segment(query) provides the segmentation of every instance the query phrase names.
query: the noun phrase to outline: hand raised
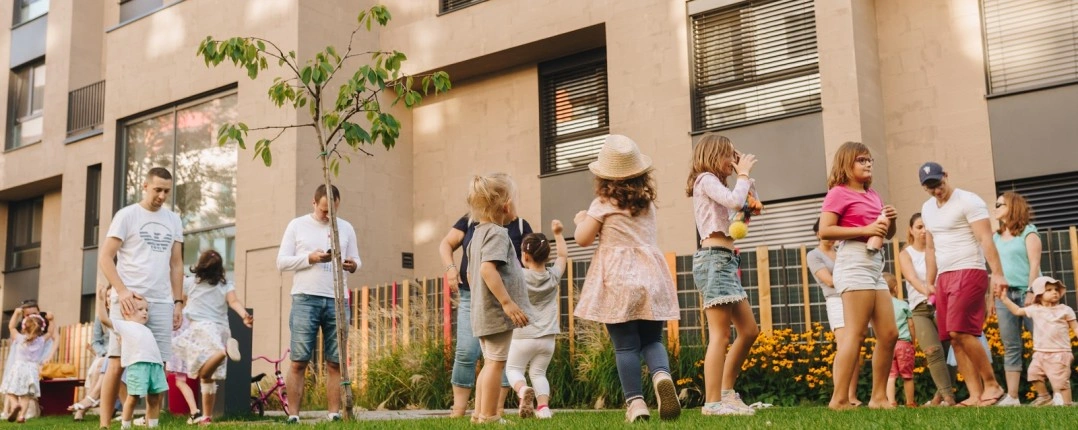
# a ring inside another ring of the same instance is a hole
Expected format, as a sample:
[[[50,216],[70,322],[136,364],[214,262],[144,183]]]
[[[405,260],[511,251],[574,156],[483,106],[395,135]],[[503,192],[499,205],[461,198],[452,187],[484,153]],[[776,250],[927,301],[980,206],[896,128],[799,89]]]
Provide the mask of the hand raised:
[[[562,222],[559,220],[555,219],[551,221],[551,228],[552,232],[556,235],[558,235],[562,234],[564,228]]]

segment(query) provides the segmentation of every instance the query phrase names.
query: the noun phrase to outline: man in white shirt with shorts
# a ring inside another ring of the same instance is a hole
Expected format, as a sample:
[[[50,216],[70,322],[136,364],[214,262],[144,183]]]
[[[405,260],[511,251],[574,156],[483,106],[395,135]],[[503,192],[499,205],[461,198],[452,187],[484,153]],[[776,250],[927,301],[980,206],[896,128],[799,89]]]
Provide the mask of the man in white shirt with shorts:
[[[180,327],[183,306],[182,293],[183,266],[182,255],[183,229],[178,215],[162,205],[169,200],[174,178],[166,168],[155,167],[149,170],[142,187],[143,193],[141,201],[123,208],[114,215],[105,240],[101,247],[98,263],[102,273],[112,286],[114,293],[111,298],[110,319],[124,321],[123,314],[134,314],[138,297],[148,302],[148,318],[146,325],[153,334],[163,360],[167,361],[171,354],[171,331]],[[106,427],[110,424],[122,372],[120,343],[115,333],[110,333],[108,349],[109,365],[102,382],[100,426]]]

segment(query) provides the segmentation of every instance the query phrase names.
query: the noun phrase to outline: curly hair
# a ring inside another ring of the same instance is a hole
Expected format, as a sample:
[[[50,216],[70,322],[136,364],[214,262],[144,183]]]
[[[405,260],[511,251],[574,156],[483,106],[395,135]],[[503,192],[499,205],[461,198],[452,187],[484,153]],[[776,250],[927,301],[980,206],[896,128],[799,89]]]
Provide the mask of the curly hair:
[[[1012,236],[1017,236],[1031,223],[1033,216],[1032,209],[1024,197],[1016,192],[1008,191],[1000,195],[1007,207],[1006,215],[1000,219],[999,226],[996,233],[1002,234],[1005,231],[1009,231]]]
[[[622,209],[628,210],[633,217],[650,209],[651,204],[657,199],[657,193],[651,172],[647,172],[641,175],[631,178],[619,180],[612,180],[596,177],[595,185],[596,189],[596,195]]]
[[[227,282],[223,265],[223,260],[220,254],[216,250],[210,249],[203,252],[200,256],[196,265],[191,267],[190,270],[195,276],[197,282],[207,282],[212,285],[223,285]]]

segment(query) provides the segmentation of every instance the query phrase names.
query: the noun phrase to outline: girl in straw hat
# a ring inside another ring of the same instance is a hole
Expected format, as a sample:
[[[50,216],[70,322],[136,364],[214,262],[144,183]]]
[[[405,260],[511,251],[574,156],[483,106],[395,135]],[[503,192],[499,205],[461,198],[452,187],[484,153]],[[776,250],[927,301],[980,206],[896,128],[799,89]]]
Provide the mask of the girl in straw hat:
[[[675,419],[681,414],[675,385],[670,375],[667,352],[661,340],[663,321],[679,320],[679,311],[676,290],[663,255],[657,245],[656,230],[656,192],[651,175],[651,158],[641,154],[635,142],[625,136],[609,135],[596,160],[588,166],[596,178],[596,196],[588,210],[579,212],[575,217],[575,239],[582,246],[589,246],[599,233],[601,238],[585,280],[574,316],[605,324],[614,347],[618,372],[627,405],[626,420],[630,422],[649,418],[649,413],[642,394],[641,354],[651,374],[661,420]]]
[[[703,295],[709,338],[704,362],[705,404],[702,410],[703,415],[754,415],[754,410],[746,405],[734,390],[734,385],[751,346],[759,333],[746,293],[738,277],[739,257],[734,251],[734,239],[727,234],[732,216],[739,211],[746,200],[752,184],[749,174],[757,160],[753,154],[739,155],[727,137],[708,133],[695,146],[686,192],[693,200],[695,218],[702,246],[693,256],[693,273],[695,284]],[[735,172],[738,178],[732,189],[727,188],[726,181]],[[737,331],[737,339],[730,346],[731,322]]]

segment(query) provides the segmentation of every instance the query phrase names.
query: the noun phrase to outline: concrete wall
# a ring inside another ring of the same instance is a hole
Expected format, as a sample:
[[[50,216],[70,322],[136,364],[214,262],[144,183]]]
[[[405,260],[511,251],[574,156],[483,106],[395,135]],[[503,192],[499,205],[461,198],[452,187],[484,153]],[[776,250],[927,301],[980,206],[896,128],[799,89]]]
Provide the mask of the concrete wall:
[[[1078,121],[1074,121],[1078,108],[1078,85],[1061,87],[989,99],[988,106],[996,181],[1017,179],[1078,170],[1075,156],[1078,152]]]

